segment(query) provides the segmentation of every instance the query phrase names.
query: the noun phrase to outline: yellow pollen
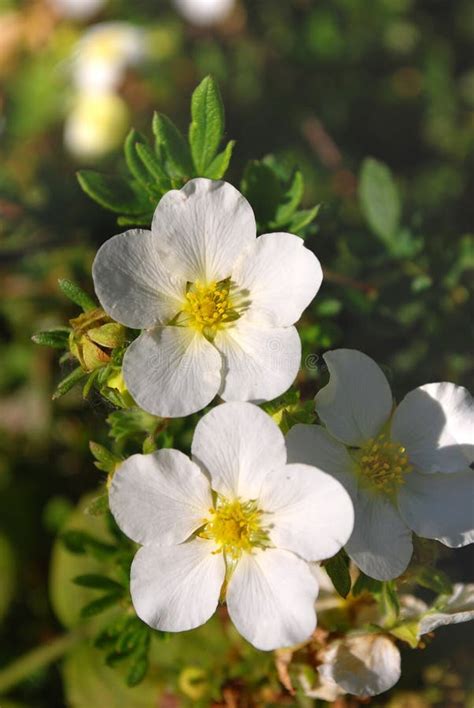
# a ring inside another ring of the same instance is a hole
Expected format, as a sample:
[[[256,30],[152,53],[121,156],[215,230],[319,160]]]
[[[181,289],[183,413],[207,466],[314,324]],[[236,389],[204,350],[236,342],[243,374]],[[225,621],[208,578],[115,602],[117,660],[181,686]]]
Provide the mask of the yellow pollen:
[[[376,491],[382,492],[390,495],[396,492],[400,486],[405,483],[405,475],[411,471],[412,467],[409,463],[405,448],[390,440],[382,433],[375,439],[371,439],[359,450],[355,454],[357,466],[357,471],[363,482]]]
[[[231,321],[238,319],[239,315],[231,299],[230,292],[231,286],[230,279],[217,282],[212,282],[205,284],[198,282],[191,285],[188,290],[182,312],[185,318],[184,322],[180,317],[180,323],[187,324],[196,328],[209,338],[212,338],[220,327]]]
[[[242,502],[238,500],[231,501],[222,499],[217,502],[216,508],[209,509],[209,518],[204,521],[204,526],[199,537],[214,541],[218,547],[217,551],[222,551],[231,559],[237,559],[243,551],[249,551],[256,546],[263,547],[268,539],[266,531],[261,524],[262,513],[258,508],[255,501]]]

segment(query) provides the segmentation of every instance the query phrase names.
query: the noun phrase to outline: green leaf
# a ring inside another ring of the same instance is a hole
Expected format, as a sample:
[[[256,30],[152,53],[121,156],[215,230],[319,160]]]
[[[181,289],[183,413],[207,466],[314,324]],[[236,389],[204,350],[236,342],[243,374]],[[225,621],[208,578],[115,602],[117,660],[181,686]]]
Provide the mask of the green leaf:
[[[82,170],[77,173],[77,177],[80,185],[84,192],[104,208],[114,212],[130,215],[141,215],[147,212],[150,207],[150,201],[143,187],[127,181],[121,177],[115,176],[103,175],[92,170]]]
[[[98,306],[94,300],[83,290],[78,285],[67,279],[59,279],[58,283],[61,290],[70,300],[83,309],[84,312],[90,311],[98,308]]]
[[[144,226],[149,227],[153,217],[153,210],[140,215],[134,216],[126,216],[122,215],[117,218],[117,224],[120,226]]]
[[[142,164],[146,168],[150,175],[156,182],[161,192],[162,193],[170,189],[171,185],[170,179],[161,165],[156,154],[148,144],[142,143],[138,143],[136,146],[136,150]]]
[[[242,191],[252,205],[259,226],[264,227],[269,224],[274,220],[276,212],[281,201],[283,191],[279,180],[273,169],[268,165],[261,161],[251,161],[245,169],[241,185]]]
[[[336,590],[344,599],[349,594],[351,587],[351,579],[349,571],[349,559],[344,550],[340,550],[335,556],[324,563],[324,567],[333,583]]]
[[[128,687],[134,687],[141,683],[145,677],[147,673],[149,665],[148,654],[147,652],[143,652],[138,655],[133,661],[130,669],[127,676],[126,682]]]
[[[193,160],[197,175],[205,175],[206,168],[210,165],[216,153],[223,136],[224,128],[224,108],[219,89],[217,85],[211,76],[206,76],[193,93],[191,104],[191,112],[192,120],[189,130],[189,141]]]
[[[81,617],[84,619],[94,616],[103,612],[121,600],[123,596],[123,589],[119,592],[112,592],[85,605],[81,610]]]
[[[53,400],[56,400],[64,395],[68,392],[77,384],[84,379],[87,375],[87,373],[83,371],[81,367],[77,367],[65,378],[58,384],[54,393],[52,397]]]
[[[293,233],[300,235],[303,230],[314,221],[320,209],[320,205],[317,205],[311,209],[307,210],[301,210],[296,212],[292,217],[288,224],[288,230]]]
[[[431,590],[438,594],[448,594],[452,593],[453,587],[450,578],[442,571],[434,567],[424,566],[419,568],[415,576],[415,581],[421,586]]]
[[[92,589],[97,589],[108,590],[116,592],[124,592],[125,588],[118,582],[106,576],[90,573],[92,574],[85,574],[77,576],[72,581],[77,585]]]
[[[118,464],[122,463],[122,458],[117,455],[98,443],[91,441],[89,445],[90,450],[96,461],[94,464],[99,469],[108,473],[113,472]]]
[[[378,580],[371,578],[365,574],[361,571],[352,589],[352,595],[357,596],[364,592],[368,592],[372,594],[378,595],[382,589],[382,582]]]
[[[60,538],[64,545],[71,553],[78,554],[83,554],[90,551],[98,557],[106,557],[116,552],[115,546],[104,542],[96,538],[87,532],[79,529],[69,529],[60,534]]]
[[[155,113],[153,120],[153,131],[156,137],[158,145],[165,153],[167,165],[167,170],[170,176],[188,180],[192,175],[194,170],[189,148],[183,136],[171,120],[162,114]]]
[[[223,178],[228,168],[232,155],[233,149],[235,145],[235,141],[228,142],[224,150],[217,155],[206,169],[203,175],[208,178],[217,180]]]
[[[400,605],[395,584],[393,581],[387,581],[382,583],[382,591],[379,600],[379,602],[384,619],[384,627],[392,627],[397,621],[400,611]]]
[[[388,167],[384,164],[372,158],[368,158],[363,161],[360,175],[359,190],[359,196],[364,214],[373,232],[386,242],[391,242],[398,233],[401,208],[398,190]]]
[[[287,224],[299,205],[303,197],[304,189],[304,182],[302,174],[298,169],[294,174],[289,187],[283,195],[276,212],[274,226],[277,227]]]
[[[128,168],[135,179],[145,185],[150,184],[150,174],[137,154],[137,146],[142,143],[146,145],[146,138],[134,129],[132,128],[128,134],[124,144],[124,150],[125,160]]]
[[[105,514],[109,511],[108,494],[104,493],[97,497],[92,500],[85,510],[85,514],[92,516],[101,516]]]
[[[68,340],[71,329],[67,327],[58,327],[36,333],[32,337],[32,341],[37,344],[59,349],[65,349],[68,345]]]

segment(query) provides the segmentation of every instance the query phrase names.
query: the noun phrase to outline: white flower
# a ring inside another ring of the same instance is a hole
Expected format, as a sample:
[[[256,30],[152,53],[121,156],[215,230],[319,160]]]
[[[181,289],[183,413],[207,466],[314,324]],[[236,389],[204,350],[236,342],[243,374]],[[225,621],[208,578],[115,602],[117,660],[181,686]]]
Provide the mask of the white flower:
[[[391,688],[399,680],[401,672],[400,665],[400,653],[393,640],[383,634],[355,634],[332,642],[327,649],[320,653],[318,657],[322,662],[318,669],[319,675],[326,687],[339,688],[344,692],[363,697],[367,697],[377,695]]]
[[[64,141],[67,148],[73,155],[86,160],[100,158],[121,145],[128,129],[130,120],[128,108],[126,104],[120,96],[108,92],[100,93],[80,93],[74,103],[71,111],[66,120],[64,128]]]
[[[123,363],[124,377],[132,397],[147,411],[162,416],[184,416],[205,407],[218,393],[224,400],[270,400],[287,390],[296,376],[301,359],[301,343],[294,325],[319,288],[322,278],[320,263],[298,237],[287,233],[264,234],[257,239],[254,214],[247,200],[229,183],[198,178],[191,180],[182,189],[167,192],[157,206],[150,231],[134,229],[113,237],[100,248],[93,265],[93,274],[96,293],[105,311],[117,321],[129,327],[146,330],[128,347]]]
[[[136,64],[143,59],[145,51],[145,34],[143,30],[126,22],[115,21],[95,24],[85,32],[77,45],[73,62],[73,80],[77,90],[90,92],[95,91],[100,92],[115,90],[122,80],[126,68]]]
[[[412,554],[412,531],[422,537],[436,539],[450,547],[463,546],[474,541],[474,471],[468,466],[474,458],[473,433],[474,401],[466,389],[449,383],[433,383],[418,388],[408,394],[394,411],[391,391],[385,375],[372,359],[358,351],[341,349],[327,353],[324,357],[330,373],[330,383],[316,395],[316,411],[326,427],[297,425],[289,433],[287,442],[291,461],[306,462],[333,474],[350,493],[355,507],[355,527],[346,550],[355,563],[368,575],[381,580],[397,577],[406,569]]]
[[[236,402],[219,405],[202,418],[196,428],[192,445],[193,461],[177,450],[164,449],[149,455],[134,455],[124,462],[113,476],[110,491],[110,507],[117,522],[126,535],[143,546],[136,555],[131,568],[131,595],[136,612],[149,626],[166,631],[185,631],[201,625],[214,613],[220,598],[225,597],[230,617],[242,635],[258,648],[266,650],[295,644],[309,638],[316,625],[315,602],[318,585],[306,561],[320,560],[335,554],[348,538],[352,530],[353,514],[351,500],[341,485],[329,475],[306,465],[287,465],[284,436],[270,417],[253,404]]]
[[[474,620],[474,584],[466,584],[458,583],[453,586],[452,594],[448,595],[443,595],[438,598],[432,607],[428,607],[423,601],[410,595],[401,595],[401,619],[408,622],[418,621],[417,637],[427,634],[442,626],[461,623]]]
[[[86,19],[92,16],[105,5],[106,0],[49,0],[50,3],[59,14],[64,17],[80,20]]]
[[[200,26],[215,24],[225,19],[229,15],[235,4],[235,0],[174,0],[175,6],[185,19],[194,24]]]

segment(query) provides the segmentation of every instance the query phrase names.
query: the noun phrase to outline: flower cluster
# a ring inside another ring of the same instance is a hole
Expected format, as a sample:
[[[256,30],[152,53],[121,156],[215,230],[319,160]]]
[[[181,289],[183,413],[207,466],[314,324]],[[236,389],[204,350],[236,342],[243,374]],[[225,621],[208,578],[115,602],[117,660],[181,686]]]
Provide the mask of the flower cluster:
[[[220,396],[219,404],[204,414],[195,427],[190,458],[177,449],[162,448],[106,466],[110,509],[123,534],[141,546],[131,565],[131,597],[137,615],[152,628],[175,633],[205,624],[221,602],[241,635],[260,650],[291,648],[278,659],[284,685],[294,690],[286,672],[296,644],[317,659],[317,679],[313,684],[303,672],[297,680],[307,696],[332,699],[346,691],[369,697],[389,688],[399,679],[400,659],[396,638],[416,645],[422,635],[443,624],[472,618],[472,590],[456,586],[453,594],[431,608],[407,594],[399,606],[391,580],[406,572],[413,554],[412,534],[456,548],[474,542],[473,399],[465,389],[450,383],[430,383],[409,393],[396,408],[385,374],[372,359],[358,351],[342,349],[324,354],[330,380],[316,395],[315,408],[320,424],[291,424],[286,439],[272,416],[256,405],[284,394],[296,379],[301,359],[301,345],[295,324],[320,289],[323,274],[318,260],[298,236],[282,232],[258,235],[253,210],[243,195],[226,182],[197,177],[161,196],[149,230],[131,229],[104,242],[93,262],[93,280],[101,308],[72,321],[74,353],[88,372],[94,369],[97,357],[109,357],[108,348],[123,342],[122,389],[153,422],[195,414]],[[354,631],[316,629],[316,609],[324,614],[334,597],[334,590],[317,600],[319,587],[328,581],[316,563],[324,562],[335,585],[349,583],[344,592]],[[387,619],[374,599],[360,601],[349,576],[349,557],[352,574],[376,582],[380,598],[392,597],[393,610]]]

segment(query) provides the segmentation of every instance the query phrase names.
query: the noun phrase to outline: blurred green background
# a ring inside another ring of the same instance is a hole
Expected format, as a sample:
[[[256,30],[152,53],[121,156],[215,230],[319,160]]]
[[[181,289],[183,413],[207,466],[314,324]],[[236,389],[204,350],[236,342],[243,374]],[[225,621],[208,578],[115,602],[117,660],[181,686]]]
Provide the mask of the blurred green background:
[[[61,375],[54,352],[31,344],[34,331],[65,323],[78,312],[58,291],[57,278],[71,278],[91,292],[90,266],[96,247],[120,229],[114,217],[89,200],[79,189],[74,172],[86,166],[109,173],[122,169],[121,143],[131,125],[148,134],[153,109],[169,115],[186,130],[190,94],[199,80],[210,72],[219,81],[226,109],[226,137],[238,141],[227,179],[239,187],[246,164],[273,153],[285,171],[298,164],[305,177],[305,206],[323,205],[305,240],[326,269],[324,286],[300,326],[305,352],[300,384],[304,399],[314,396],[321,372],[319,353],[341,345],[364,350],[385,367],[398,399],[413,387],[431,381],[448,380],[468,386],[472,380],[472,304],[469,289],[474,261],[472,234],[474,117],[474,4],[468,0],[244,0],[233,3],[151,0],[40,0],[30,2],[0,1],[0,666],[75,624],[63,609],[77,604],[58,548],[52,553],[55,536],[68,520],[79,498],[102,481],[88,450],[89,439],[106,442],[104,419],[111,409],[95,400],[84,402],[77,391],[53,404],[50,396]],[[35,673],[11,694],[15,701],[0,700],[0,706],[71,706],[292,705],[277,682],[261,682],[272,658],[252,652],[235,657],[235,670],[220,662],[219,632],[215,623],[193,635],[183,649],[178,643],[162,650],[160,695],[145,685],[123,695],[120,680],[87,649],[75,654],[63,670],[54,666]],[[424,652],[404,652],[401,684],[371,704],[407,707],[472,705],[473,678],[468,661],[474,647],[469,624],[440,631]],[[375,227],[360,191],[360,166],[368,155],[389,165],[396,182],[400,209],[395,232],[388,238]],[[188,686],[186,671],[191,667],[217,672],[220,691],[205,704]],[[474,555],[470,547],[446,554],[441,564],[454,580],[473,580]],[[233,685],[246,687],[237,703]],[[103,32],[89,29],[108,22]],[[360,705],[354,698],[338,705]]]

